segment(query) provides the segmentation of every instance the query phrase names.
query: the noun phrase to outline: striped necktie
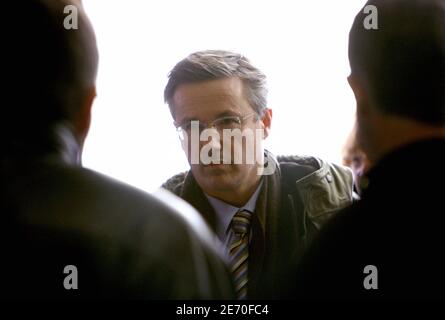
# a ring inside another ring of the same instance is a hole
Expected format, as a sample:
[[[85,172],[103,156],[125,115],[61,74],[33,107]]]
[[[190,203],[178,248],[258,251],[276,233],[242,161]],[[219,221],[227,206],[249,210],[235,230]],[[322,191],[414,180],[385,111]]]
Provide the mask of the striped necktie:
[[[242,300],[246,299],[247,293],[248,273],[249,235],[251,216],[251,212],[243,210],[236,213],[231,222],[231,227],[233,232],[229,244],[229,259],[231,270],[233,277],[238,299]]]

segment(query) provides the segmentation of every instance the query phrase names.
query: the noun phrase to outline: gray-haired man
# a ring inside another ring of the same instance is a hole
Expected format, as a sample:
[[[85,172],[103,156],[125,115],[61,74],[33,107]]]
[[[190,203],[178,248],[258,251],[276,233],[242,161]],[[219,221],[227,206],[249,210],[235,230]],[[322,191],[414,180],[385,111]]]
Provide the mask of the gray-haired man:
[[[226,246],[235,284],[239,298],[286,298],[288,293],[287,283],[308,243],[325,220],[335,212],[352,203],[352,174],[347,170],[312,157],[282,157],[277,159],[263,147],[263,141],[269,134],[273,112],[267,108],[266,76],[242,55],[226,51],[209,50],[193,53],[176,65],[171,72],[165,91],[165,100],[169,106],[189,161],[191,168],[189,172],[177,175],[165,183],[164,187],[172,191],[193,205],[204,217]]]

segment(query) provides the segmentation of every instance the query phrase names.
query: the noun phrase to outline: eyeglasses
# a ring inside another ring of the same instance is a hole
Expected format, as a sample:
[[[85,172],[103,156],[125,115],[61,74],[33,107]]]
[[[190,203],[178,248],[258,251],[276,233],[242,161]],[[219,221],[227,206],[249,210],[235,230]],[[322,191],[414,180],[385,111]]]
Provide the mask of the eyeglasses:
[[[192,127],[193,122],[198,124],[199,132],[200,133],[204,130],[209,128],[213,128],[217,130],[221,133],[226,129],[232,130],[237,129],[241,129],[244,122],[249,118],[255,115],[257,113],[255,112],[249,114],[242,117],[236,116],[226,116],[216,119],[209,123],[207,123],[196,120],[187,121],[181,124],[176,126],[176,129],[181,139],[185,139],[185,135],[190,135]]]

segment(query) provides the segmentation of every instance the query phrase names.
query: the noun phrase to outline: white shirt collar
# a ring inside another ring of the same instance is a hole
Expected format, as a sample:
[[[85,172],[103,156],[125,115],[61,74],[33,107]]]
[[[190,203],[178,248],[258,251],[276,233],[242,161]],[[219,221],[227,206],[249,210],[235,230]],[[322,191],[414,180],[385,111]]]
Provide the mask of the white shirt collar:
[[[228,234],[228,229],[234,215],[240,210],[247,210],[253,213],[255,211],[256,203],[263,183],[262,179],[256,190],[252,195],[245,205],[241,207],[236,207],[229,204],[223,201],[213,197],[205,194],[210,203],[214,209],[216,213],[217,219],[217,234],[220,239],[224,242]]]

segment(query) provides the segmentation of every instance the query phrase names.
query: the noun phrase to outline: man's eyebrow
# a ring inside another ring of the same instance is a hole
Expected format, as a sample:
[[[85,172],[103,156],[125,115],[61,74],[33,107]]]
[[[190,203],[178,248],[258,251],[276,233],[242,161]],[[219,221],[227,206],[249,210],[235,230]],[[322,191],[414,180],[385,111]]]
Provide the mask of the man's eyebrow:
[[[218,114],[217,115],[212,121],[216,120],[223,117],[236,116],[240,116],[239,114],[234,112],[229,111],[225,111]],[[187,117],[182,120],[182,121],[177,123],[178,125],[182,125],[188,123],[189,123],[192,121],[198,121],[202,123],[204,121],[200,121],[197,117]]]
[[[219,113],[216,117],[215,119],[222,118],[222,117],[235,116],[239,116],[239,114],[229,111],[226,111]]]

